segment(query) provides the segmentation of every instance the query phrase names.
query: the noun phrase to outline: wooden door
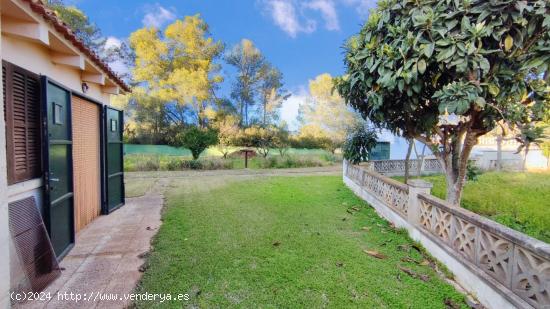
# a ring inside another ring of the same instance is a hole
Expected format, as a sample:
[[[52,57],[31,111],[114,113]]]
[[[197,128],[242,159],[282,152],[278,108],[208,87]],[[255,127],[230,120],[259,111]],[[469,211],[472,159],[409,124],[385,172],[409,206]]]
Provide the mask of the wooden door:
[[[72,126],[73,138],[74,184],[75,204],[75,227],[77,232],[84,228],[100,214],[101,208],[100,169],[100,107],[96,104],[87,101],[77,96],[73,96],[72,102],[73,128]]]

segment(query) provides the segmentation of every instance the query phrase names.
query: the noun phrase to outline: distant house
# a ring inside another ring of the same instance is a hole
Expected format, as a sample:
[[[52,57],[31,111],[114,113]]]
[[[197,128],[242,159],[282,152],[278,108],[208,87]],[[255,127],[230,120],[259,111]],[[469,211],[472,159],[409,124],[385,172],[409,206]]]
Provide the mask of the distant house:
[[[109,107],[111,96],[129,91],[128,86],[86,46],[82,44],[62,22],[38,0],[0,0],[1,23],[2,95],[4,108],[0,110],[0,308],[5,308],[9,302],[8,292],[11,285],[17,284],[17,274],[10,273],[10,256],[14,257],[13,240],[10,236],[8,216],[13,226],[15,219],[25,223],[26,218],[20,218],[10,212],[14,203],[32,196],[45,223],[56,257],[61,258],[71,249],[75,241],[75,234],[101,214],[107,214],[124,203],[122,156],[122,112]],[[32,239],[28,243],[38,247],[40,242]]]

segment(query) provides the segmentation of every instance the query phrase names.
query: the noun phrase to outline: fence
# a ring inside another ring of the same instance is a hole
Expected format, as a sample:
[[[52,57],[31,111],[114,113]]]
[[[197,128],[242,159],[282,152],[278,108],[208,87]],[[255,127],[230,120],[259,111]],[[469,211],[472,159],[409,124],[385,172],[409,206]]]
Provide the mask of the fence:
[[[421,180],[413,180],[407,185],[395,181],[361,166],[350,165],[344,162],[344,180],[348,186],[375,208],[380,214],[398,226],[406,228],[413,239],[421,242],[429,252],[446,265],[454,274],[461,285],[475,295],[486,307],[493,308],[517,307],[522,308],[550,308],[550,245],[508,228],[460,207],[453,207],[442,200],[430,195],[431,185]]]
[[[363,167],[364,166],[372,171],[389,176],[400,176],[404,175],[406,163],[406,160],[372,160],[367,162],[363,163]],[[415,175],[419,172],[423,174],[429,174],[438,173],[442,172],[442,168],[439,160],[435,159],[429,159],[421,160],[415,159],[417,160],[409,160],[409,170],[411,175]]]

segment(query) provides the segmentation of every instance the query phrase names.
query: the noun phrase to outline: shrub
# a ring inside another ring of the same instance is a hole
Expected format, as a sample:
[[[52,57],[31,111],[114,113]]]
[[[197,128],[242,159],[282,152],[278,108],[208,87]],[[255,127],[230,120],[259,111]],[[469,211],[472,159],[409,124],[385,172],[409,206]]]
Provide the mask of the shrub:
[[[197,160],[202,152],[210,146],[215,145],[218,143],[217,131],[210,129],[204,129],[196,127],[190,127],[183,132],[177,135],[176,140],[177,146],[182,146],[188,148],[191,152],[194,160]]]
[[[376,134],[374,131],[367,130],[366,126],[359,126],[348,136],[344,144],[343,149],[344,158],[349,161],[353,164],[357,164],[368,160],[370,155],[371,150],[377,145]]]

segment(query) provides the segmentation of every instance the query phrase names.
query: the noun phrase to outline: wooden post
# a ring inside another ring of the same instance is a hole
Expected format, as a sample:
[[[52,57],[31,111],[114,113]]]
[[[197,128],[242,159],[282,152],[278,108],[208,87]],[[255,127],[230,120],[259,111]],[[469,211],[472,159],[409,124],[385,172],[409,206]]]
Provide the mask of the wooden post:
[[[248,150],[245,150],[245,169],[249,168],[248,167]]]

